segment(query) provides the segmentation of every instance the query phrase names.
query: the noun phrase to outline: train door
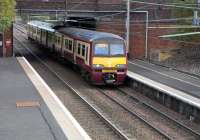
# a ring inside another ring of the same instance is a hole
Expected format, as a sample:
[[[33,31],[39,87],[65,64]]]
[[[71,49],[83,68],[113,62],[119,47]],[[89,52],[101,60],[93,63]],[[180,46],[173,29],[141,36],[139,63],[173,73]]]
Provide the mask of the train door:
[[[42,44],[43,46],[43,37],[44,39],[43,33],[43,29],[39,30],[41,31],[40,35],[41,33],[39,41],[41,45]]]
[[[67,39],[64,35],[63,40],[62,53],[61,52],[62,57],[65,57],[66,52],[68,48],[68,40],[69,42],[68,37]]]
[[[4,56],[3,55],[3,35],[4,34],[0,33],[0,57]]]
[[[58,33],[56,33],[56,38],[55,45],[55,49],[57,52],[61,52],[62,44],[62,35]]]
[[[41,42],[43,46],[44,44],[45,48],[47,44],[46,43],[47,39],[46,35],[47,37],[46,30],[42,30],[42,35],[41,35],[42,37]]]
[[[52,33],[51,32],[47,32],[47,47],[50,48],[51,48],[53,44],[52,43]]]
[[[84,58],[84,61],[85,65],[89,65],[89,54],[90,56],[89,47],[90,45],[88,43],[82,42],[81,45],[81,55],[80,56],[83,60]]]
[[[27,26],[28,30],[28,37],[30,37],[30,25]]]
[[[63,36],[62,51],[62,55],[63,57],[67,57],[68,60],[72,61],[73,57],[73,48],[74,40],[73,39],[66,36]]]
[[[73,61],[75,65],[77,63],[76,60],[77,46],[77,40],[74,40],[73,47]]]
[[[64,57],[64,51],[66,47],[66,40],[63,34],[62,36],[62,41],[61,45],[62,43],[61,48],[61,57]]]
[[[74,44],[74,64],[77,64],[77,59],[78,53],[78,49],[80,46],[80,45],[79,41],[76,40]]]
[[[37,28],[37,39],[38,43],[41,43],[41,37],[42,39],[41,34],[41,29],[39,28]]]
[[[33,39],[34,39],[34,28],[31,24],[30,26],[30,38]]]
[[[90,54],[90,44],[85,42],[79,41],[77,41],[76,49],[75,58],[76,61],[77,57],[82,59],[83,61],[84,59],[84,63],[85,65],[89,65],[90,60],[89,62]]]
[[[38,41],[37,38],[38,40],[38,33],[39,31],[37,27],[35,28],[36,30],[35,40]]]
[[[89,57],[90,59],[90,45],[88,44],[86,44],[85,49],[85,64],[87,65],[91,65],[89,64],[90,60]]]
[[[32,40],[33,38],[33,28],[30,24],[29,26],[29,30],[30,30],[29,36]]]
[[[33,33],[34,37],[34,40],[37,41],[37,27],[34,26],[34,33],[33,31],[34,35]]]

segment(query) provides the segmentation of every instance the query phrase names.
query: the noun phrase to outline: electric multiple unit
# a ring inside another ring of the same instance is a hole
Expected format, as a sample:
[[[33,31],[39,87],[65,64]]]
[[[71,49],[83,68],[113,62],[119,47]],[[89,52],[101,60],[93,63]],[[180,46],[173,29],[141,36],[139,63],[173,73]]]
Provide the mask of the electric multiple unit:
[[[36,21],[32,21],[28,23],[28,37],[33,40],[34,40],[43,46],[46,47],[66,60],[71,62],[79,68],[83,77],[94,84],[98,85],[102,85],[109,84],[118,85],[123,83],[125,79],[127,71],[127,57],[125,44],[124,40],[120,36],[109,33],[88,30],[84,29],[67,27],[61,27],[57,29],[53,29],[53,24],[44,22]]]

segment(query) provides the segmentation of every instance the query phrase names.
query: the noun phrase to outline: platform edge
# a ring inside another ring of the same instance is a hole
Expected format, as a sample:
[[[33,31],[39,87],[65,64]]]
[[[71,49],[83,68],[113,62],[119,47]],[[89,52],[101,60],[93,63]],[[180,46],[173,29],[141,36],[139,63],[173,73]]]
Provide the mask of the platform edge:
[[[26,59],[25,57],[17,57],[17,59],[20,64],[27,75],[33,84],[44,101],[48,107],[54,117],[62,130],[65,136],[70,140],[76,140],[74,139],[83,140],[91,140],[91,139],[87,133],[85,131],[75,119],[73,116],[66,108],[60,100],[46,83],[40,76],[36,71]],[[76,130],[76,133],[73,129],[73,131],[68,128],[70,127],[72,130],[72,127]],[[66,126],[68,125],[72,124],[74,126]],[[60,111],[55,111],[55,107],[58,110]],[[66,120],[66,116],[68,119],[70,120]],[[45,94],[47,93],[49,93],[49,94]],[[45,92],[46,89],[46,93]]]
[[[198,108],[200,108],[200,99],[197,98],[181,91],[168,86],[161,83],[157,82],[145,77],[130,71],[128,71],[127,74],[128,77],[135,80],[147,85],[168,95],[173,97],[177,99],[187,103]],[[192,99],[193,101],[189,100]],[[176,93],[178,94],[173,94]],[[158,86],[155,86],[156,85]]]

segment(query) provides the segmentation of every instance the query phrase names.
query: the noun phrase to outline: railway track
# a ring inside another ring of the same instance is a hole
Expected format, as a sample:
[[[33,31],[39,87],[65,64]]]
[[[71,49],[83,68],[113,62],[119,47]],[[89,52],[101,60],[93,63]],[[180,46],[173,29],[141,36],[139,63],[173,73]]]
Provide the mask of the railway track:
[[[171,110],[171,109],[165,107],[156,102],[155,102],[147,97],[136,92],[129,88],[118,88],[119,91],[124,94],[130,98],[134,100],[136,100],[141,103],[145,106],[146,106],[150,109],[156,112],[166,118],[170,120],[186,130],[187,130],[196,135],[200,138],[200,126],[191,121],[185,116],[183,116],[180,114]]]
[[[87,129],[86,131],[90,134],[93,139],[117,139],[130,140],[135,138],[127,137],[127,136],[124,132],[119,129],[107,119],[104,115],[95,105],[88,102],[86,98],[81,95],[80,92],[75,89],[59,75],[50,67],[39,57],[30,49],[26,48],[26,47],[20,40],[20,39],[15,37],[15,38],[32,56],[24,56],[29,60],[30,60],[34,58],[35,59],[40,63],[40,68],[42,64],[43,70],[44,68],[44,67],[59,79],[62,84],[66,86],[64,87],[67,88],[75,97],[69,97],[71,98],[70,100],[68,99],[70,102],[71,106],[66,106],[70,108],[71,108],[73,115],[78,118],[78,122],[81,124],[87,125],[86,128]],[[91,120],[91,122],[87,121],[90,124],[85,124],[85,117],[87,120]],[[17,48],[19,53],[23,56],[23,55],[19,48]],[[31,63],[32,64],[35,66],[37,66],[35,64]],[[78,112],[73,110],[76,110],[77,108]],[[91,128],[89,127],[90,125],[91,127]],[[77,105],[78,103],[78,107]]]
[[[195,140],[200,139],[200,135],[199,130],[196,131],[174,119],[170,117],[163,112],[160,111],[154,107],[149,104],[144,102],[144,100],[141,100],[135,96],[131,96],[133,95],[129,93],[131,92],[126,92],[123,90],[119,89],[115,90],[111,89],[112,90],[106,89],[100,89],[100,92],[121,106],[129,112],[143,121],[155,130],[169,139],[188,139]]]
[[[108,125],[112,124],[113,125],[108,128],[114,130],[114,133],[119,135],[117,136],[123,139],[134,139],[135,137],[139,139],[143,139],[146,137],[146,139],[179,139],[181,133],[185,132],[190,135],[180,137],[183,139],[194,139],[199,138],[195,133],[195,137],[192,133],[185,130],[180,133],[176,133],[172,134],[172,132],[168,131],[164,131],[164,128],[169,128],[165,127],[162,129],[163,128],[159,128],[159,125],[152,124],[151,120],[146,119],[143,114],[138,114],[134,112],[130,109],[133,109],[138,106],[139,108],[142,102],[135,99],[130,99],[130,94],[129,96],[128,94],[126,99],[121,96],[122,97],[121,99],[119,95],[123,95],[121,90],[114,91],[118,93],[119,94],[114,94],[117,96],[113,96],[113,90],[108,90],[106,89],[102,90],[98,90],[95,88],[88,85],[85,85],[81,88],[88,88],[85,92],[84,97],[83,95],[78,88],[79,87],[74,88],[74,85],[67,82],[57,72],[51,68],[48,68],[49,66],[42,59],[42,66],[43,64],[48,69],[66,86],[67,86],[67,89],[74,93],[78,95],[77,97],[80,98],[81,96],[83,102],[87,102],[91,106],[96,109],[95,114],[101,114],[100,116],[101,120],[104,120],[104,124]],[[141,131],[145,131],[150,128],[149,132],[156,135],[161,135],[159,136],[153,136],[150,138],[147,134],[147,136],[143,136],[141,137],[136,135],[140,135],[142,133],[137,133],[133,130],[136,125],[134,124],[137,123],[141,126],[139,130]],[[115,115],[121,114],[117,112],[122,112],[121,117],[127,117],[123,119],[119,119],[116,117],[112,117],[113,114],[117,114]],[[101,96],[97,98],[102,101],[101,103],[95,103],[98,102],[96,97],[94,97],[101,94],[102,94],[106,97]],[[110,109],[106,108],[105,104],[112,106],[112,109]],[[116,111],[115,113],[111,113],[111,114],[105,112],[109,112],[110,111]],[[177,129],[171,129],[175,131],[179,131],[180,130],[176,128]],[[156,131],[156,133],[152,133],[151,131]],[[79,116],[80,120],[84,119]],[[130,123],[134,123],[132,124],[127,124],[127,122]],[[129,104],[124,104],[126,103],[123,101],[125,101]],[[88,91],[89,88],[92,91]],[[95,92],[97,94],[91,94]],[[38,57],[37,55],[33,57]],[[124,95],[126,93],[124,92],[123,92]],[[143,108],[144,110],[147,108]],[[165,121],[167,120],[165,117]],[[83,91],[85,90],[80,89]],[[101,105],[96,105],[99,104]],[[101,117],[104,116],[103,118]],[[155,119],[154,122],[155,124]]]

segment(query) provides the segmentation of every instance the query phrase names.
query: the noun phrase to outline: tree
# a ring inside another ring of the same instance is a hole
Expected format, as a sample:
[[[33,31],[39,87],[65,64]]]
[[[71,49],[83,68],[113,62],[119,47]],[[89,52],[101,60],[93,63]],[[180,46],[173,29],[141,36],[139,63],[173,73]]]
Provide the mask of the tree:
[[[11,26],[12,23],[15,15],[15,4],[16,4],[15,0],[0,0],[0,32],[4,31],[6,29]]]
[[[174,8],[176,7],[172,8],[172,12],[173,16],[175,16],[176,18],[187,17],[185,18],[189,17],[193,17],[193,13],[194,9],[184,8]],[[196,7],[196,0],[174,0],[170,1],[175,4],[174,5],[186,7]]]
[[[173,8],[172,11],[173,16],[177,18],[191,18],[191,20],[186,20],[184,21],[182,20],[176,23],[179,25],[192,25],[192,20],[195,8],[196,6],[197,8],[197,0],[172,0],[171,2],[175,4],[176,5],[188,7],[194,7],[194,9],[186,8]],[[176,40],[192,42],[199,42],[199,39],[200,35],[189,35],[187,36],[182,36],[171,38],[175,40]],[[195,32],[199,32],[200,30],[200,28],[179,28],[175,31],[177,31],[177,33],[182,33]],[[198,8],[198,12],[200,13],[200,11]]]

